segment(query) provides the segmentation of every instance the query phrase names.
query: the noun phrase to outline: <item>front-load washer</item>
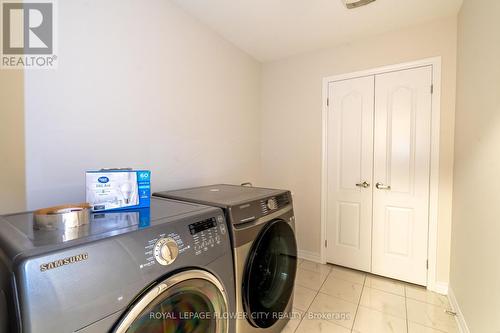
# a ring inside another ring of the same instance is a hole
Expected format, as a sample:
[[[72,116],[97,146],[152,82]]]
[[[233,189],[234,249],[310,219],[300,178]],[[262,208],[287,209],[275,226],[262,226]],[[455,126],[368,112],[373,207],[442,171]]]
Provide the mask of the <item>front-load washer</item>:
[[[33,214],[27,213],[6,216],[0,219],[0,333],[22,332],[53,333],[61,332],[98,333],[175,333],[180,332],[203,333],[234,333],[235,325],[230,314],[235,311],[234,277],[232,267],[232,250],[222,209],[153,197],[150,208],[91,214],[90,223],[80,227],[61,230],[39,230],[34,228]]]
[[[297,248],[294,230],[294,214],[290,191],[222,184],[181,190],[161,192],[152,195],[198,203],[223,208],[231,235],[234,254],[234,263],[236,287],[236,304],[237,312],[240,316],[236,323],[236,333],[280,333],[292,314],[293,291],[297,265]]]

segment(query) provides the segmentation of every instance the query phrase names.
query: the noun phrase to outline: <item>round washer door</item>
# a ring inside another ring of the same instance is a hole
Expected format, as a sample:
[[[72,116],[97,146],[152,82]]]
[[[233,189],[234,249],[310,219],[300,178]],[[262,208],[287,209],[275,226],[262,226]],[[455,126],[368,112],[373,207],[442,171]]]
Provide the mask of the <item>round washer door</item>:
[[[228,318],[227,313],[228,309],[227,296],[222,285],[213,275],[201,270],[190,270],[175,275],[156,285],[134,304],[119,323],[113,332],[118,333],[228,333]]]
[[[243,280],[243,301],[247,317],[254,326],[261,328],[268,328],[278,321],[285,311],[293,291],[297,265],[297,246],[293,230],[289,224],[282,220],[273,220],[261,232],[254,244],[248,257]]]

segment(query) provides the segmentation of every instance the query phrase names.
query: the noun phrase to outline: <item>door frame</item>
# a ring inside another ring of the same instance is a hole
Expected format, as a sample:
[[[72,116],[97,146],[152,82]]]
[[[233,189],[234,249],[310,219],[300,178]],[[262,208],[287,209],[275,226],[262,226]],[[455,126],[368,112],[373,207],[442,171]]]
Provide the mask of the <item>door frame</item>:
[[[326,263],[327,210],[328,194],[327,185],[328,163],[328,108],[327,101],[329,94],[329,84],[333,82],[380,74],[428,66],[432,66],[432,84],[433,86],[431,126],[431,150],[430,173],[429,212],[428,257],[427,284],[427,289],[441,293],[447,294],[447,287],[436,280],[437,260],[438,206],[439,183],[440,131],[441,99],[441,57],[434,57],[416,61],[391,65],[360,71],[326,77],[323,80],[322,123],[322,163],[321,186],[321,262]]]

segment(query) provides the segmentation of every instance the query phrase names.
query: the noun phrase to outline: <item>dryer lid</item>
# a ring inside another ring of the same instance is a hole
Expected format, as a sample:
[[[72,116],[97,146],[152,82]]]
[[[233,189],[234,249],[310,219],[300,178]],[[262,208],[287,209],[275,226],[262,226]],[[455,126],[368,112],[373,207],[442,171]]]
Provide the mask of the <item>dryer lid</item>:
[[[224,208],[228,208],[248,202],[285,193],[288,191],[282,190],[265,188],[241,186],[237,185],[219,184],[193,188],[170,191],[160,192],[154,193],[153,196],[189,201]]]

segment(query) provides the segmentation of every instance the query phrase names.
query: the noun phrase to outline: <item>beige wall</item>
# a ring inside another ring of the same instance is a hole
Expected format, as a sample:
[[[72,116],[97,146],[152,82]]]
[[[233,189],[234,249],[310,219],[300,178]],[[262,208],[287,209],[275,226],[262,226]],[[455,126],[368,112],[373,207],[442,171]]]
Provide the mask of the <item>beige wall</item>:
[[[500,0],[465,0],[459,17],[458,40],[458,58],[455,166],[453,205],[452,261],[450,283],[471,332],[500,332],[500,262],[499,255],[500,233],[500,198],[498,190],[500,186],[500,59]]]
[[[59,68],[53,71],[26,71],[25,84],[26,139],[28,207],[32,209],[67,202],[78,202],[84,199],[84,170],[106,167],[122,167],[147,168],[152,170],[153,190],[159,190],[221,182],[240,183],[244,181],[257,181],[260,167],[259,111],[260,107],[260,64],[168,1],[108,0],[99,2],[98,8],[85,0],[58,1]]]
[[[25,171],[24,163],[25,159],[24,138],[24,109],[23,111],[24,84],[23,71],[15,70],[0,70],[0,215],[25,210],[26,204]]]
[[[439,207],[438,256],[437,279],[441,282],[448,282],[449,272],[453,152],[456,64],[456,17],[438,21],[389,33],[318,52],[298,56],[263,65],[262,92],[262,165],[263,182],[268,186],[289,188],[293,190],[295,198],[299,247],[310,254],[320,256],[320,220],[322,115],[322,79],[327,76],[422,59],[427,57],[442,56],[442,71],[443,77],[442,88]]]

